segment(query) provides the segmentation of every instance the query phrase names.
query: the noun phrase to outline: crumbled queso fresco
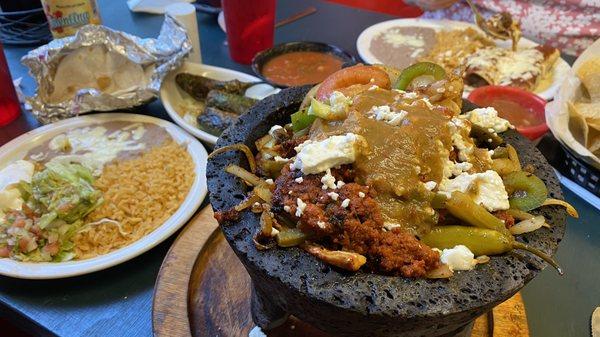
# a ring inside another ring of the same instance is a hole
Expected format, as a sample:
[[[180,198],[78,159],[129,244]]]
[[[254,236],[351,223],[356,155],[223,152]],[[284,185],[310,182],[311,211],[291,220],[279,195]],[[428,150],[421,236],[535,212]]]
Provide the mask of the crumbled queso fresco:
[[[465,192],[472,191],[477,191],[477,194],[471,195],[476,203],[481,205],[489,211],[504,210],[509,208],[508,194],[505,189],[502,179],[496,171],[489,170],[482,173],[473,173],[475,174],[462,173],[453,179],[443,179],[438,188],[439,192],[444,193],[448,198],[455,191]],[[473,188],[473,184],[478,184],[478,188]]]
[[[306,208],[306,203],[305,203],[299,198],[297,198],[297,209],[295,214],[297,217],[301,217],[303,213],[305,208]]]
[[[452,270],[469,270],[473,269],[476,264],[473,253],[469,249],[469,248],[463,245],[458,245],[450,249],[442,249],[440,256],[440,261],[448,266]]]
[[[485,108],[478,108],[466,113],[464,116],[466,118],[474,124],[486,129],[493,129],[494,132],[502,132],[506,131],[510,128],[513,128],[509,121],[498,116],[498,112],[492,107],[487,107]]]
[[[338,91],[334,91],[330,96],[329,98],[331,109],[331,111],[335,114],[345,113],[348,109],[351,104],[352,104],[352,100],[344,95],[344,94]]]
[[[323,184],[322,189],[325,190],[329,188],[330,189],[334,189],[336,188],[335,181],[335,177],[331,174],[331,170],[327,168],[326,173],[321,179],[321,183]]]
[[[388,105],[381,106],[374,106],[371,110],[372,115],[371,117],[378,121],[384,121],[389,124],[395,126],[400,125],[408,113],[407,111],[401,110],[398,112],[392,111]]]
[[[332,136],[322,141],[317,141],[308,140],[296,147],[297,155],[292,168],[301,170],[305,174],[315,174],[324,172],[328,169],[345,164],[349,164],[354,162],[360,150],[359,143],[364,141],[363,137],[352,133],[347,133],[346,135]]]

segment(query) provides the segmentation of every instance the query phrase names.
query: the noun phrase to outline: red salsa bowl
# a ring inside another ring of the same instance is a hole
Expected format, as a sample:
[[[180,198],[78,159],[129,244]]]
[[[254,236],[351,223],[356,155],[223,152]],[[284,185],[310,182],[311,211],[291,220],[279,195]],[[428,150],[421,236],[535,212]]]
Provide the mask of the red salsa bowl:
[[[530,92],[518,88],[502,86],[484,86],[474,90],[469,94],[468,99],[475,104],[482,107],[494,107],[498,112],[499,116],[508,120],[515,126],[517,131],[531,140],[539,139],[542,136],[549,130],[545,118],[545,109],[546,101],[542,98]]]

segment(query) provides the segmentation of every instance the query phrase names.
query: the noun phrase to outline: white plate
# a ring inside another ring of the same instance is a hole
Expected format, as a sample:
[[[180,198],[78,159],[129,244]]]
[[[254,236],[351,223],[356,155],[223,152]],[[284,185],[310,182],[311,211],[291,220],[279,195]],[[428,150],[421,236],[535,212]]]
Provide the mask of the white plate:
[[[160,92],[160,97],[162,102],[170,117],[180,126],[193,135],[202,140],[214,145],[219,137],[200,129],[183,118],[184,112],[176,104],[187,101],[193,102],[194,99],[178,87],[175,81],[175,76],[179,73],[184,72],[204,76],[218,80],[231,80],[236,79],[245,82],[260,82],[261,79],[248,74],[228,69],[208,65],[185,62],[181,67],[167,76],[163,81]],[[247,90],[246,95],[255,98],[259,99],[280,91],[267,84],[261,84],[252,87]]]
[[[365,29],[359,36],[356,43],[358,52],[363,61],[370,64],[381,63],[370,51],[371,40],[379,33],[393,27],[402,27],[406,26],[415,27],[425,27],[437,30],[447,30],[471,28],[481,31],[476,25],[466,22],[447,20],[435,20],[415,18],[416,19],[399,19],[382,22],[371,26]],[[560,58],[556,61],[553,71],[553,82],[547,89],[540,92],[534,92],[539,96],[547,100],[553,99],[566,76],[570,68],[567,62]],[[538,44],[526,38],[521,38],[519,42],[519,47],[536,47]],[[510,48],[510,41],[498,41],[497,45],[503,47]],[[469,90],[465,87],[464,97],[468,96]]]
[[[196,211],[202,202],[207,192],[206,181],[206,169],[207,153],[203,146],[194,138],[170,122],[149,116],[120,113],[104,113],[71,118],[35,129],[11,141],[0,148],[0,168],[25,157],[28,151],[59,134],[69,130],[103,122],[117,121],[153,123],[164,128],[176,142],[187,145],[187,149],[195,165],[195,179],[189,193],[177,211],[154,231],[133,243],[110,253],[86,260],[51,263],[41,263],[21,262],[6,258],[0,258],[0,274],[17,278],[32,279],[53,279],[62,278],[85,274],[108,268],[129,260],[149,250],[169,237],[187,222]]]

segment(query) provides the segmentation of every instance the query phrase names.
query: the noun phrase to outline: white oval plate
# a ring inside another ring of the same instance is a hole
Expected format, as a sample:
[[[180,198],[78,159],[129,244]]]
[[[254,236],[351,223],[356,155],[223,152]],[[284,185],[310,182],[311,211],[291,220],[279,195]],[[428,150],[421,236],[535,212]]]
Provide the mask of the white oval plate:
[[[104,113],[71,118],[35,129],[11,141],[0,148],[0,168],[25,157],[28,151],[59,134],[75,128],[85,127],[93,124],[112,121],[143,122],[155,124],[164,128],[177,143],[187,143],[187,149],[195,165],[195,179],[189,193],[177,211],[160,226],[149,234],[129,245],[104,255],[86,260],[50,263],[41,263],[21,262],[6,258],[0,258],[0,275],[28,279],[55,279],[81,275],[108,268],[129,260],[149,250],[169,237],[185,224],[192,216],[201,204],[207,192],[206,181],[206,171],[207,153],[203,146],[194,138],[175,125],[165,120],[143,115],[119,113]]]
[[[175,81],[175,76],[179,73],[185,72],[224,81],[236,79],[245,82],[260,82],[261,79],[248,74],[228,69],[208,65],[186,62],[178,69],[170,73],[163,81],[160,92],[160,97],[163,104],[170,117],[180,126],[196,137],[210,144],[215,144],[219,137],[200,129],[183,118],[184,113],[177,104],[183,102],[194,102],[193,98],[178,87]],[[250,87],[246,93],[247,96],[259,99],[280,91],[267,84],[262,84]]]
[[[469,27],[481,31],[476,25],[465,22],[449,20],[435,20],[427,19],[414,18],[410,19],[397,19],[382,22],[371,26],[362,31],[357,40],[356,44],[359,55],[364,62],[371,64],[381,63],[370,51],[371,40],[379,33],[392,27],[405,26],[431,28],[437,30],[465,29]],[[543,91],[534,91],[537,95],[547,100],[553,99],[570,69],[569,64],[560,57],[556,62],[553,69],[553,80],[551,85]],[[519,42],[519,47],[536,47],[538,44],[526,38],[521,38]],[[503,47],[510,48],[510,42],[506,41],[498,41],[497,45]],[[466,98],[471,91],[466,88],[462,96]]]

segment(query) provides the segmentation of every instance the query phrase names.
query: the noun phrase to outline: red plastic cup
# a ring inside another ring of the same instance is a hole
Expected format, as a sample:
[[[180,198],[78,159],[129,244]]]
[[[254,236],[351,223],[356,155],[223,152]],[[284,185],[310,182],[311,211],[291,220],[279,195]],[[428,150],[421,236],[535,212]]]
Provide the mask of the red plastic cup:
[[[20,105],[9,70],[1,43],[0,46],[0,127],[8,124],[17,118],[21,114]]]
[[[253,58],[258,52],[272,47],[274,38],[274,24],[276,0],[223,0],[222,4],[224,12],[229,49],[231,58],[238,63],[246,64],[250,64]]]
[[[507,119],[515,126],[516,130],[523,135],[531,140],[537,139],[544,135],[549,129],[545,121],[545,109],[546,101],[542,98],[530,92],[518,88],[501,86],[485,86],[473,90],[469,95],[467,99],[477,105],[484,107],[491,106],[497,109],[500,116]],[[500,101],[511,102],[528,111],[531,116],[540,121],[537,125],[520,125],[517,121],[511,120],[510,115],[505,115],[506,111],[503,111],[503,106],[499,105]]]

